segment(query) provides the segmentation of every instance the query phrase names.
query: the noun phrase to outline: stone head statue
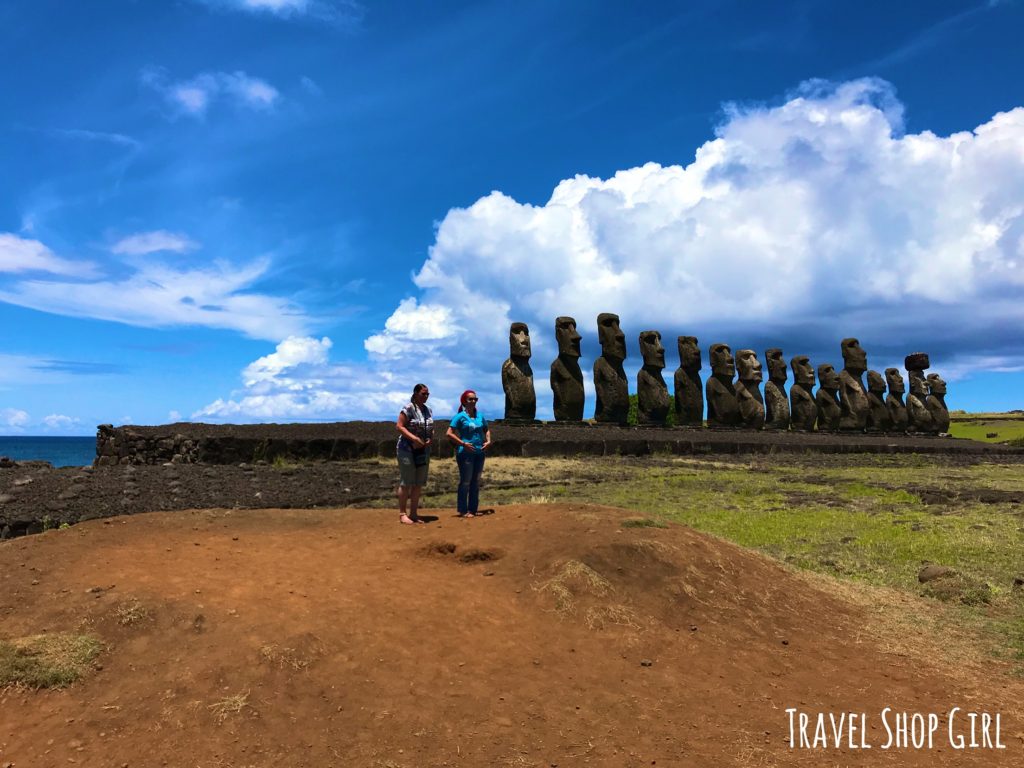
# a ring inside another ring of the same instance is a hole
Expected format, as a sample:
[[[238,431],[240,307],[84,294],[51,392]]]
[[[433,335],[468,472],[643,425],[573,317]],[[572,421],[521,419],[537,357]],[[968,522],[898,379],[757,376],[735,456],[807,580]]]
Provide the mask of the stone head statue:
[[[794,377],[794,383],[808,389],[813,388],[815,381],[815,373],[808,356],[804,355],[797,355],[792,358],[790,363]]]
[[[566,316],[561,316],[556,318],[555,323],[555,331],[556,339],[558,344],[559,356],[574,358],[579,358],[581,354],[580,349],[581,337],[577,330],[575,318]]]
[[[692,336],[679,336],[677,340],[678,350],[680,361],[680,367],[691,372],[695,372],[701,370],[701,357],[697,338]]]
[[[946,387],[946,383],[938,373],[932,373],[927,375],[926,379],[931,395],[945,395],[947,390]]]
[[[710,346],[709,351],[709,357],[713,375],[731,379],[735,374],[735,365],[731,349],[727,344],[717,343]]]
[[[655,330],[644,331],[639,334],[639,343],[644,366],[662,369],[665,367],[665,351],[661,341],[661,333]]]
[[[855,376],[863,374],[867,369],[867,359],[866,352],[860,345],[858,339],[852,338],[846,338],[841,341],[841,350],[844,362],[844,367]]]
[[[877,395],[883,395],[886,390],[886,381],[879,372],[870,369],[867,373],[867,385],[868,391],[876,394]]]
[[[510,357],[531,358],[531,345],[528,327],[526,323],[518,322],[513,322],[510,327],[509,337],[510,345]]]
[[[782,349],[778,348],[770,348],[765,351],[765,357],[767,361],[769,380],[779,383],[784,383],[787,378],[787,371]]]
[[[735,359],[738,372],[738,377],[741,381],[750,382],[761,382],[763,377],[761,363],[757,356],[755,351],[750,349],[743,349],[736,352]]]
[[[910,393],[920,398],[922,402],[927,397],[928,391],[927,379],[917,370],[911,372],[909,376],[910,388]]]
[[[620,362],[626,358],[625,337],[620,327],[618,314],[610,313],[600,313],[597,318],[599,339],[601,345],[603,357]]]
[[[819,384],[822,389],[831,390],[838,390],[840,385],[839,376],[833,365],[825,363],[818,366],[817,371],[817,375]]]
[[[901,394],[905,393],[905,383],[902,374],[898,368],[887,368],[885,371],[885,377],[888,389],[890,393]]]

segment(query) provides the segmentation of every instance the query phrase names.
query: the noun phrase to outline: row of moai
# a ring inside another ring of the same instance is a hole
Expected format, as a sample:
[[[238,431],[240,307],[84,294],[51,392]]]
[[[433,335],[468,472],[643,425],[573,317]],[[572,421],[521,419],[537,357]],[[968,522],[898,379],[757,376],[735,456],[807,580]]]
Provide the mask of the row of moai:
[[[704,385],[701,379],[701,357],[696,336],[678,336],[679,366],[674,375],[675,424],[682,426],[702,426],[706,417],[708,427],[809,431],[852,431],[948,433],[949,415],[945,402],[946,384],[938,374],[924,374],[931,364],[926,353],[913,353],[904,359],[911,387],[904,403],[905,383],[899,368],[887,368],[884,376],[867,368],[867,355],[855,337],[841,340],[844,367],[838,373],[831,364],[817,365],[817,392],[813,392],[816,375],[808,356],[798,355],[790,360],[794,381],[787,397],[787,366],[780,348],[765,350],[769,378],[761,392],[762,366],[754,349],[740,349],[734,354],[728,344],[718,343],[710,345],[711,376]],[[596,320],[602,352],[593,367],[597,422],[625,424],[629,411],[629,388],[623,364],[628,352],[617,314],[601,313]],[[585,402],[583,376],[579,363],[581,338],[573,317],[558,317],[554,324],[559,353],[551,367],[550,382],[554,398],[554,417],[557,422],[582,422]],[[501,368],[506,420],[528,422],[536,419],[536,396],[530,363],[531,349],[528,325],[516,321],[510,328],[510,355]],[[650,330],[638,334],[643,363],[637,375],[638,424],[665,425],[673,402],[662,374],[666,362],[660,331]]]

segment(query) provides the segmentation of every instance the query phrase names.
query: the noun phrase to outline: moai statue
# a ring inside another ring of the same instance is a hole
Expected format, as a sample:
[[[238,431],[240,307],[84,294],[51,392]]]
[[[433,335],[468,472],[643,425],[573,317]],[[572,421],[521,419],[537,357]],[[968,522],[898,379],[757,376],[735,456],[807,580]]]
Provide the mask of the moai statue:
[[[667,386],[661,373],[665,366],[665,353],[660,332],[653,330],[641,332],[639,336],[640,349],[643,359],[643,365],[638,372],[637,379],[638,411],[638,423],[664,425],[671,404]]]
[[[764,386],[765,418],[764,429],[779,430],[788,430],[790,425],[790,409],[786,391],[787,371],[782,349],[777,348],[769,348],[765,353],[768,369],[769,380]]]
[[[892,425],[888,409],[885,402],[886,386],[886,381],[879,372],[870,369],[867,373],[867,397],[869,408],[867,423],[867,430],[874,432],[887,432],[891,430]]]
[[[790,364],[794,377],[794,383],[790,390],[791,420],[792,429],[796,431],[813,431],[817,418],[817,406],[812,392],[815,382],[815,373],[807,355],[797,355],[792,358]]]
[[[866,427],[870,409],[862,378],[867,368],[867,355],[856,338],[846,338],[840,343],[845,366],[839,375],[839,399],[841,411],[839,428],[843,430],[854,430],[863,431]]]
[[[705,391],[707,406],[707,425],[712,428],[733,427],[739,426],[741,419],[738,400],[733,382],[735,371],[735,365],[730,346],[719,343],[709,347],[709,358],[713,374],[706,383]]]
[[[602,354],[595,362],[593,370],[596,398],[595,421],[626,424],[629,412],[629,401],[628,384],[622,363],[626,356],[625,337],[620,328],[618,315],[611,313],[600,313],[597,318],[599,339],[602,349]]]
[[[945,402],[946,388],[946,383],[938,373],[930,373],[926,378],[929,389],[929,394],[926,399],[925,404],[932,417],[934,431],[940,434],[947,434],[949,430],[950,416]]]
[[[697,338],[690,336],[679,336],[677,341],[680,364],[674,375],[674,393],[676,424],[683,426],[703,426],[704,410],[704,397],[703,388],[699,372],[701,368],[701,357]]]
[[[885,402],[888,413],[891,432],[906,432],[908,427],[908,415],[907,408],[903,401],[905,390],[905,383],[899,368],[887,368],[885,374],[888,391]]]
[[[831,364],[820,364],[817,370],[819,388],[815,396],[815,401],[817,408],[817,430],[822,431],[836,431],[840,429],[841,408],[838,398],[838,392],[840,388],[840,376]]]
[[[585,401],[583,375],[579,364],[581,335],[577,331],[575,318],[562,316],[555,319],[555,333],[558,346],[558,356],[552,364],[550,371],[550,382],[554,398],[553,408],[555,421],[582,421]]]
[[[742,425],[749,429],[762,429],[765,421],[765,405],[760,389],[760,384],[763,377],[761,364],[754,350],[744,349],[736,352],[735,359],[738,376],[735,387]]]
[[[929,433],[934,431],[933,419],[926,405],[928,389],[924,371],[931,365],[927,353],[913,353],[905,358],[905,367],[908,372],[909,388],[906,403],[908,418],[908,431],[913,432]]]
[[[502,366],[502,384],[505,395],[505,419],[531,421],[536,418],[536,396],[534,388],[533,373],[529,363],[531,348],[528,325],[521,322],[512,322],[509,333],[510,357]]]

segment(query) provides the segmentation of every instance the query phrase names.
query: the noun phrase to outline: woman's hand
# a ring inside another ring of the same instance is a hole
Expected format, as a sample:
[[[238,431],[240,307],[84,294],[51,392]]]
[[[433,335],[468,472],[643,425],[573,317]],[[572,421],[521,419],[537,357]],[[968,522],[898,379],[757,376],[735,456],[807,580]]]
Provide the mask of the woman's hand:
[[[483,445],[481,450],[485,451],[491,446],[492,442],[493,441],[487,440]]]
[[[476,447],[472,443],[468,442],[463,442],[462,447],[466,450],[472,453],[476,453]]]
[[[426,443],[419,437],[410,433],[409,434],[409,440],[412,445],[416,448],[421,448],[425,447]]]

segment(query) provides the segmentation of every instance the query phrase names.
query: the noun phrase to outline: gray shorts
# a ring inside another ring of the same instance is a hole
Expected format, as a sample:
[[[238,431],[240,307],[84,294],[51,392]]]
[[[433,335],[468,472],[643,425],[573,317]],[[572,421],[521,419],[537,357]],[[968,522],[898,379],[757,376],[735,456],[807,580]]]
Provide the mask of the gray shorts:
[[[427,463],[420,467],[415,466],[413,454],[410,452],[398,450],[397,455],[400,477],[400,486],[422,486],[426,483],[428,472],[430,455],[428,450],[426,454]]]

